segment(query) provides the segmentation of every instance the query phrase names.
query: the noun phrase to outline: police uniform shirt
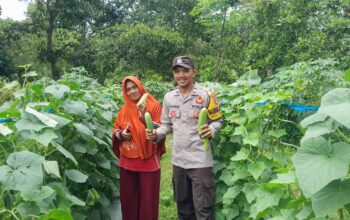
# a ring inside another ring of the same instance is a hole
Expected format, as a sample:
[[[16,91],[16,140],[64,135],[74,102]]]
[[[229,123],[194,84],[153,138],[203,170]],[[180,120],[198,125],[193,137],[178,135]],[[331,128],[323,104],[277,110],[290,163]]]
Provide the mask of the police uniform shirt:
[[[172,131],[173,131],[173,138],[172,161],[173,165],[187,169],[192,168],[196,168],[213,167],[213,161],[211,148],[205,152],[203,139],[201,139],[198,133],[198,118],[200,110],[205,107],[208,108],[211,99],[209,90],[194,83],[194,88],[191,94],[187,97],[182,96],[178,88],[169,92],[164,96],[161,120],[161,125],[157,130],[157,141],[159,141]],[[221,111],[220,113],[220,117],[214,120],[207,120],[212,132],[212,137],[221,126]],[[219,111],[219,107],[217,104],[217,108]]]

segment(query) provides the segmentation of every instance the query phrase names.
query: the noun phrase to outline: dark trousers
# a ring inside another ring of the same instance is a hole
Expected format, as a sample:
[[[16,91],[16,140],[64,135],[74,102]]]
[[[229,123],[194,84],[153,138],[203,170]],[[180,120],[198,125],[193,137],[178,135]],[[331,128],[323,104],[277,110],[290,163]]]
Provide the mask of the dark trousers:
[[[160,171],[152,172],[135,172],[127,170],[120,168],[120,198],[122,213],[122,220],[157,220],[158,218],[159,197],[160,183]]]
[[[185,169],[175,166],[173,166],[173,177],[174,199],[177,204],[178,216],[179,220],[214,220],[215,189],[215,185],[214,178],[211,167],[207,168]]]

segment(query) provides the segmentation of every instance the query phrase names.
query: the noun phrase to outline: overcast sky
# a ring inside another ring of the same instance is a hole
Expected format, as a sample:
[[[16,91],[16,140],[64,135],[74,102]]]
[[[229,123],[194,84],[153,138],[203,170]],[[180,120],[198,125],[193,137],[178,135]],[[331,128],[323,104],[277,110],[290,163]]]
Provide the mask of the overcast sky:
[[[7,18],[11,18],[14,20],[21,20],[25,19],[25,15],[24,12],[25,12],[27,7],[28,1],[10,0],[0,0],[0,5],[2,9],[2,10],[0,18],[4,19]]]

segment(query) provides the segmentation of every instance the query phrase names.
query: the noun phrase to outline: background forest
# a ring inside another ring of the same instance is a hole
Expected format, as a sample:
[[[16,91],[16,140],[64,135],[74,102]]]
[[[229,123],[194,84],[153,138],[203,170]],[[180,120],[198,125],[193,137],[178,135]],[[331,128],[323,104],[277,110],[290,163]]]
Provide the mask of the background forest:
[[[102,83],[119,80],[123,75],[134,73],[142,77],[169,80],[171,59],[176,55],[185,54],[193,56],[197,62],[201,81],[207,80],[231,83],[250,69],[257,70],[262,79],[278,72],[279,68],[289,66],[295,63],[318,59],[331,59],[336,61],[339,68],[346,68],[350,60],[349,49],[350,42],[349,21],[350,5],[348,0],[329,0],[311,1],[293,0],[289,1],[275,0],[168,0],[89,0],[79,1],[49,0],[45,1],[37,0],[30,3],[27,14],[28,18],[24,21],[0,20],[0,75],[10,79],[20,78],[24,71],[19,65],[32,64],[31,70],[35,70],[38,74],[58,79],[73,67],[83,66],[91,76]]]
[[[111,206],[119,199],[117,158],[112,154],[110,135],[114,118],[123,102],[119,81],[126,75],[138,75],[149,91],[161,101],[165,92],[172,88],[171,60],[175,56],[185,54],[194,57],[198,71],[196,81],[217,91],[224,118],[223,126],[214,140],[216,191],[216,220],[249,219],[297,220],[349,219],[350,207],[350,68],[350,0],[30,0],[26,20],[0,19],[0,219],[52,219],[109,219]],[[160,219],[176,219],[176,210],[172,199],[171,184],[170,145],[168,153],[162,161],[162,183]]]

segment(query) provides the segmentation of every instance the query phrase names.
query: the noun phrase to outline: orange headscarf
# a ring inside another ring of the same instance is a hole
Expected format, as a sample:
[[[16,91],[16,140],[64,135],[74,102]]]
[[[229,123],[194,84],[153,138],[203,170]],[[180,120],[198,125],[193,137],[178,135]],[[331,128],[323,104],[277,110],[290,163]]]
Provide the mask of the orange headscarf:
[[[140,120],[138,110],[136,106],[136,102],[129,98],[126,92],[126,82],[129,80],[135,83],[139,90],[141,94],[148,93],[146,112],[149,112],[154,122],[160,123],[161,114],[162,108],[158,101],[144,88],[141,82],[137,77],[133,76],[128,76],[123,79],[122,84],[123,95],[125,103],[121,108],[117,115],[114,125],[113,136],[112,134],[113,151],[119,159],[121,153],[124,157],[132,158],[136,158],[141,157],[141,159],[146,159],[157,153],[159,151],[161,155],[165,152],[165,145],[163,140],[157,144],[153,144],[152,141],[146,140],[145,133],[145,127],[144,123]],[[117,139],[114,134],[117,129],[124,130],[129,122],[131,126],[130,129],[133,143],[139,151],[132,151],[128,152],[121,149],[121,143]]]

